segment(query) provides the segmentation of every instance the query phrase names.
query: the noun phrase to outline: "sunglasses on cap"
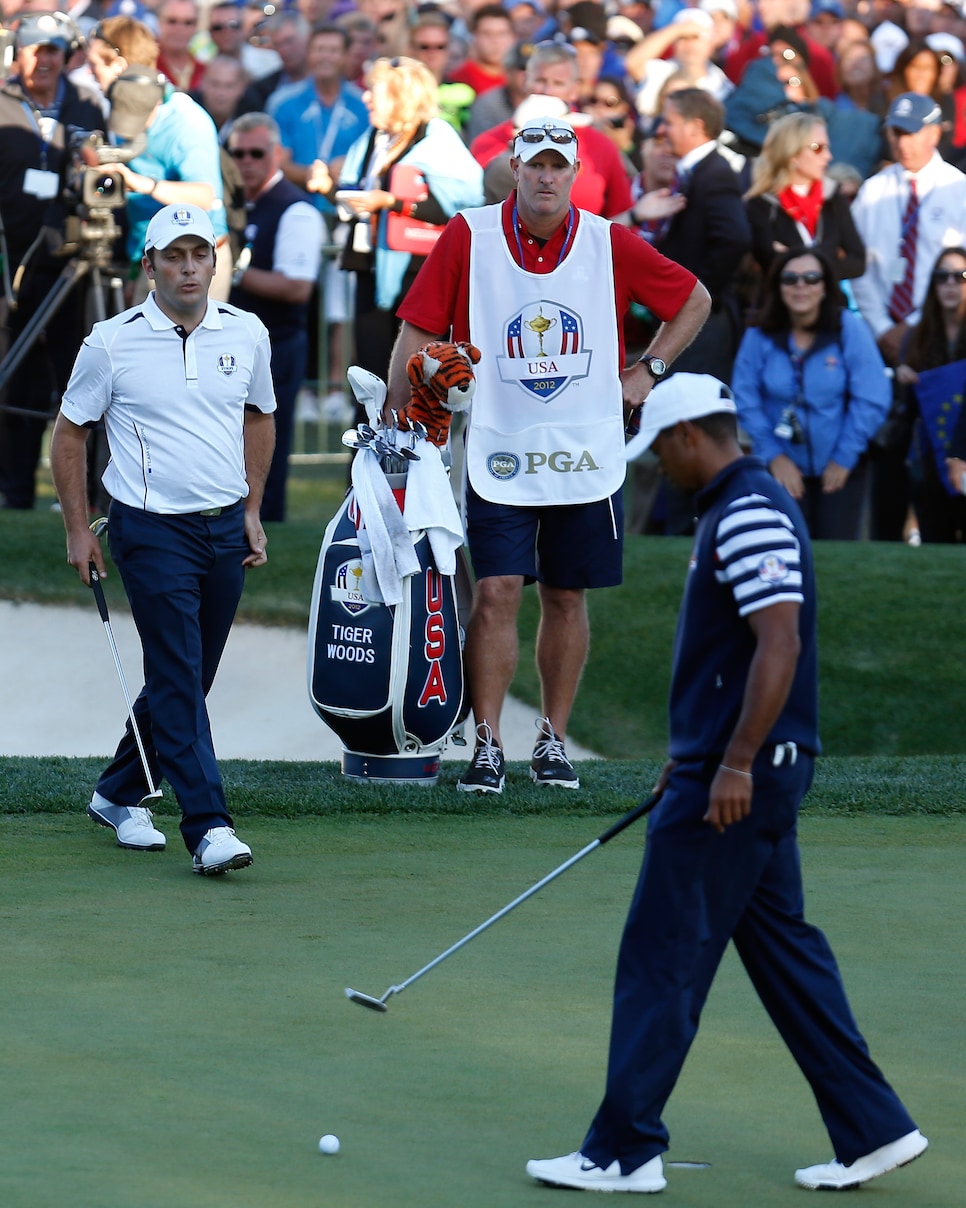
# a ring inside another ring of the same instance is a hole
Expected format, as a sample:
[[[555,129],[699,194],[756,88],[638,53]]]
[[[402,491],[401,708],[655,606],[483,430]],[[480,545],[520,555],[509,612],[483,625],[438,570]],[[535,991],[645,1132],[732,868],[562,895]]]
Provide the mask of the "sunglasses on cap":
[[[539,129],[531,128],[525,129],[518,133],[516,137],[519,141],[529,144],[536,144],[546,141],[559,145],[568,145],[576,141],[576,135],[573,130],[548,126]]]
[[[810,286],[816,285],[823,282],[824,276],[822,272],[816,270],[801,273],[787,272],[782,272],[779,278],[781,284],[787,286],[793,286],[802,284]]]
[[[966,270],[937,270],[932,275],[932,280],[938,284],[946,284],[951,282],[955,282],[961,284],[966,282]]]
[[[246,158],[251,158],[255,160],[262,160],[267,154],[266,149],[255,147],[253,148],[233,148],[228,151],[232,159],[239,160]]]

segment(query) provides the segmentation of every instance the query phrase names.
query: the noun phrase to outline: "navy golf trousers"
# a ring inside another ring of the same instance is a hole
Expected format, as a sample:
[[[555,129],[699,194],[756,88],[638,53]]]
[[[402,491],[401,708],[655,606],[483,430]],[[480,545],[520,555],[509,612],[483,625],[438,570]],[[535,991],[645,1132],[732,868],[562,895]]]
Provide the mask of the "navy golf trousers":
[[[243,502],[236,503],[215,516],[187,515],[167,516],[136,509],[114,501],[109,512],[110,549],[126,591],[142,644],[145,683],[133,706],[156,785],[162,777],[171,785],[182,812],[181,832],[189,852],[194,852],[209,827],[232,825],[215,756],[205,699],[214,679],[244,586],[243,560],[250,551],[245,537]],[[101,775],[96,791],[114,804],[134,806],[147,792],[137,746],[129,722],[111,764]]]
[[[621,942],[616,979],[606,1093],[580,1151],[604,1169],[617,1159],[626,1175],[668,1148],[668,1133],[661,1116],[698,1029],[702,1008],[727,944],[731,938],[765,1008],[811,1086],[837,1158],[845,1165],[913,1130],[916,1126],[872,1059],[851,1012],[833,954],[823,934],[805,921],[796,828],[798,807],[811,782],[814,760],[799,752],[796,763],[772,767],[772,748],[765,748],[755,763],[752,814],[719,836],[703,819],[716,761],[680,764],[672,773],[666,791],[649,820],[644,861]]]

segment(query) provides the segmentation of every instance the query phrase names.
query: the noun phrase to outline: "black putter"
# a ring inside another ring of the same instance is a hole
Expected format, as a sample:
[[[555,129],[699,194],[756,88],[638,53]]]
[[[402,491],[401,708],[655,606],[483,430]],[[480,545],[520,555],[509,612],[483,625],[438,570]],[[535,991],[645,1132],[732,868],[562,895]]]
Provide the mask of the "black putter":
[[[144,806],[147,802],[159,800],[163,797],[161,789],[154,784],[143,741],[134,712],[133,705],[114,636],[112,631],[107,604],[99,574],[93,561],[89,565],[90,584],[108,639],[127,707],[133,734],[138,748],[148,789],[147,794],[138,802],[138,806]],[[95,537],[100,538],[107,529],[108,523],[106,518],[101,517],[91,523],[90,528]]]
[[[345,995],[351,1001],[375,1011],[384,1012],[388,1010],[387,1002],[389,998],[400,993],[439,964],[597,848],[605,844],[654,808],[660,799],[660,794],[654,793],[627,813],[606,831],[546,876],[402,983],[390,986],[380,999],[349,988],[345,988]]]

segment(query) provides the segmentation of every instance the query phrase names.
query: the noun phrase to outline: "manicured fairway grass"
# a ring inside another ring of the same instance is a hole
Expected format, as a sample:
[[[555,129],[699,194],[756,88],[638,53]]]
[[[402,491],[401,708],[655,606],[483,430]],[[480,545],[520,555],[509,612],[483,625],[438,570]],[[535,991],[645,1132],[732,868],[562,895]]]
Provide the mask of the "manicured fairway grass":
[[[170,848],[159,856],[122,852],[80,814],[0,817],[0,1138],[0,1203],[7,1208],[494,1208],[570,1204],[573,1196],[536,1187],[523,1172],[527,1157],[557,1154],[578,1145],[602,1086],[612,973],[619,930],[639,865],[643,825],[593,855],[375,1014],[346,1002],[345,985],[381,996],[601,832],[601,818],[475,816],[236,819],[257,854],[254,868],[219,880],[192,877],[171,816],[163,820]],[[933,1144],[925,1159],[862,1192],[863,1202],[898,1208],[950,1208],[962,1204],[963,968],[966,832],[963,818],[810,818],[802,823],[810,913],[836,946],[857,1015],[878,1058]],[[768,1023],[736,961],[729,957],[711,996],[704,1026],[668,1114],[674,1159],[711,1161],[710,1170],[672,1170],[663,1202],[695,1208],[767,1208],[806,1203],[790,1177],[795,1166],[831,1156],[810,1094]],[[343,1152],[327,1159],[314,1148],[324,1131],[340,1135]]]

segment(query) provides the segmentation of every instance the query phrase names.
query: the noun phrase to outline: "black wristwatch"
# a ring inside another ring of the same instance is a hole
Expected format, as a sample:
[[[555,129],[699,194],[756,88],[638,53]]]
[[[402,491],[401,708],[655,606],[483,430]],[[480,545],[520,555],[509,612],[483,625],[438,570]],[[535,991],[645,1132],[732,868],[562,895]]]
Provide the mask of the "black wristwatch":
[[[652,377],[657,381],[662,380],[666,375],[668,371],[668,367],[665,361],[658,357],[650,355],[645,355],[640,358],[638,363],[645,365]]]

